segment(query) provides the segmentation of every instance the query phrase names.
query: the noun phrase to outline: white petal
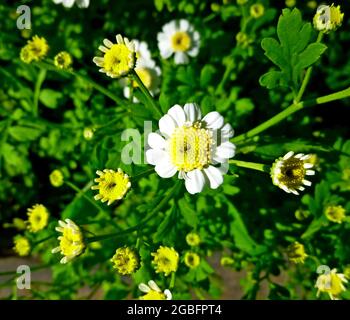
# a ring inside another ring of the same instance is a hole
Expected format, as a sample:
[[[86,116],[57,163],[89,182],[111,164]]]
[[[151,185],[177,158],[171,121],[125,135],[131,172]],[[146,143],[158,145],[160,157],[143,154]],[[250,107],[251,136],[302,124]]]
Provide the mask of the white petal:
[[[228,141],[227,141],[223,143],[216,148],[215,156],[217,156],[221,158],[228,159],[234,157],[236,148],[234,144]]]
[[[138,285],[139,290],[145,293],[147,293],[151,290],[150,289],[146,284],[142,283],[140,285],[139,283],[139,287]]]
[[[77,0],[77,4],[79,8],[87,8],[89,5],[90,0]]]
[[[174,119],[178,127],[179,127],[183,126],[186,120],[186,118],[184,110],[180,105],[175,105],[169,109],[167,113]]]
[[[232,137],[233,137],[234,133],[234,131],[232,127],[229,123],[227,123],[222,127],[221,132],[221,138],[224,139],[228,139]]]
[[[160,149],[150,149],[146,151],[146,159],[147,163],[153,165],[157,165],[158,163],[159,162],[164,160],[167,156],[166,152]]]
[[[148,283],[149,287],[153,290],[157,292],[161,292],[160,288],[158,286],[155,282],[156,281],[150,280]]]
[[[165,297],[166,295],[166,300],[172,300],[172,295],[169,289],[166,289],[164,292]]]
[[[207,124],[206,126],[207,128],[216,129],[220,129],[224,124],[224,119],[218,112],[214,111],[209,113],[201,120]]]
[[[190,25],[188,21],[184,19],[181,19],[180,22],[179,26],[180,26],[181,31],[187,31],[189,29]]]
[[[201,111],[197,104],[193,103],[188,103],[184,105],[184,111],[186,116],[186,120],[192,122],[194,122],[201,119]]]
[[[283,160],[287,160],[288,159],[294,155],[294,152],[292,151],[288,152],[283,158]]]
[[[175,120],[170,116],[170,115],[166,114],[159,120],[159,129],[162,134],[168,137],[170,137],[174,130],[176,126]]]
[[[164,149],[166,143],[163,137],[162,138],[159,134],[151,132],[148,136],[148,144],[151,148],[156,149]]]
[[[186,176],[185,177],[185,185],[187,190],[190,194],[194,194],[198,193],[202,191],[205,184],[205,179],[202,171],[198,169],[195,169],[195,170],[188,172]]]
[[[169,178],[175,175],[177,171],[177,168],[171,163],[167,157],[166,157],[161,160],[162,161],[157,161],[155,168],[155,170],[161,178]]]
[[[64,0],[63,3],[64,6],[68,8],[71,8],[73,5],[75,0]]]
[[[214,189],[218,188],[223,182],[223,177],[219,169],[215,167],[211,166],[207,167],[209,168],[204,169],[204,171],[208,179],[209,179],[210,185],[211,188]]]
[[[106,47],[110,49],[113,45],[113,44],[110,40],[106,39],[105,40],[104,38],[103,43],[105,46]]]
[[[175,56],[174,58],[175,64],[185,64],[189,62],[189,59],[186,53],[182,52],[175,52]]]
[[[192,49],[187,52],[188,55],[192,57],[196,57],[198,55],[199,51],[199,46],[194,46]]]

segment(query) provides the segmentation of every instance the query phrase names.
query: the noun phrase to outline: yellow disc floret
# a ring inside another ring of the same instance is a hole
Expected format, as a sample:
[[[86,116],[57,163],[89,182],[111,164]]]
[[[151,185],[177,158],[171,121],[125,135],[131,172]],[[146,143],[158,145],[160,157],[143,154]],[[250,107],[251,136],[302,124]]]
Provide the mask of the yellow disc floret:
[[[197,169],[202,169],[211,163],[211,150],[213,142],[211,132],[208,130],[200,127],[200,123],[195,123],[194,125],[177,127],[170,138],[169,146],[171,162],[175,165],[179,172],[180,171],[188,172]]]
[[[32,232],[37,232],[45,228],[46,227],[48,223],[49,213],[46,207],[40,204],[37,204],[27,210],[28,220],[28,229]]]
[[[344,13],[341,12],[341,10],[340,6],[334,6],[334,3],[330,6],[324,5],[320,5],[318,8],[313,20],[314,26],[317,30],[326,33],[330,33],[328,32],[334,31],[339,28],[342,24],[344,16]]]
[[[189,50],[191,47],[191,45],[192,41],[190,35],[186,32],[182,31],[178,31],[172,36],[171,41],[171,45],[174,51],[184,52]]]
[[[22,236],[18,236],[14,238],[14,247],[13,249],[17,252],[19,256],[25,256],[29,255],[31,248],[29,240],[26,237]]]
[[[54,63],[57,68],[62,69],[69,69],[71,66],[73,62],[72,56],[67,52],[63,51],[61,52],[59,52],[54,58]]]
[[[111,262],[113,262],[114,266],[113,266],[118,272],[119,273],[123,275],[127,275],[131,274],[135,272],[139,266],[139,257],[137,253],[132,249],[128,247],[123,247],[117,249],[114,256],[112,257]]]
[[[115,201],[122,199],[131,186],[131,183],[127,174],[125,174],[120,168],[116,171],[109,169],[104,169],[103,172],[98,170],[96,173],[101,177],[94,179],[98,184],[91,187],[91,189],[100,191],[98,192],[100,193],[95,196],[95,200],[100,200],[103,202],[108,202],[107,204],[109,205]]]
[[[197,267],[200,263],[200,257],[197,253],[193,252],[186,252],[185,254],[184,261],[187,267],[188,267],[192,269]]]
[[[50,174],[49,179],[50,179],[50,183],[55,187],[59,187],[63,185],[64,181],[64,177],[61,171],[57,169]]]
[[[163,293],[156,283],[152,280],[150,280],[147,285],[143,283],[139,284],[139,289],[145,294],[138,299],[143,300],[172,300],[172,295],[171,293],[167,288]]]
[[[335,222],[340,224],[341,223],[345,220],[346,216],[346,212],[344,208],[342,206],[338,205],[339,206],[328,206],[325,211],[325,214],[328,220]]]
[[[149,68],[145,68],[141,67],[134,70],[136,71],[136,72],[139,77],[144,85],[146,86],[146,88],[150,89],[152,85],[152,76],[151,72]],[[136,81],[134,80],[132,83],[133,87],[138,87],[138,85]]]
[[[59,247],[54,248],[51,252],[54,253],[60,252],[64,256],[60,262],[64,264],[70,261],[74,258],[82,253],[85,247],[83,235],[79,227],[70,219],[66,219],[65,221],[59,221],[59,227],[56,227],[56,231],[60,232],[63,234],[57,238],[60,242]]]
[[[259,18],[264,15],[265,9],[263,5],[259,3],[255,4],[253,4],[250,8],[250,15],[254,18],[256,19]]]
[[[197,233],[193,232],[192,232],[186,235],[186,241],[189,246],[197,246],[199,245],[201,241],[200,237]]]
[[[155,266],[156,272],[159,273],[164,273],[166,277],[167,276],[172,272],[176,272],[178,265],[179,259],[179,255],[175,249],[173,248],[160,246],[158,250],[154,253],[151,255],[155,257],[154,258],[152,262]]]

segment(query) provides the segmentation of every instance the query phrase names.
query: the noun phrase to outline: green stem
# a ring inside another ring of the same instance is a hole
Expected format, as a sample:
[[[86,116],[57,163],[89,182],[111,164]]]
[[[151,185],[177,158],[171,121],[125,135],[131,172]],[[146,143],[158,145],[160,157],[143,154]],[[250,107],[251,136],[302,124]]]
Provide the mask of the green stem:
[[[78,195],[81,195],[89,202],[100,212],[100,211],[104,211],[96,202],[86,195],[84,190],[82,190],[74,184],[68,181],[65,181],[65,184],[75,191],[76,191]],[[88,186],[90,187],[91,186],[91,182]]]
[[[270,170],[270,166],[263,164],[251,162],[242,161],[238,160],[229,160],[229,163],[233,164],[239,167],[249,168],[250,169],[259,171],[264,172],[269,172]]]
[[[175,282],[176,274],[177,273],[173,272],[171,274],[171,279],[169,287],[169,289],[171,289],[175,287]]]
[[[47,71],[46,69],[40,69],[37,80],[35,84],[33,102],[33,114],[35,117],[38,116],[38,111],[39,99],[41,87],[46,77]]]
[[[297,104],[302,98],[308,84],[310,79],[313,68],[311,65],[307,70],[305,74],[305,76],[302,82],[302,84],[298,93],[294,101]],[[323,32],[319,32],[316,42],[316,43],[320,43],[322,40],[324,34]]]
[[[138,86],[145,97],[149,103],[155,113],[156,114],[161,117],[162,115],[162,113],[159,108],[154,99],[138,75],[134,69],[132,72],[132,75]]]
[[[217,94],[222,92],[224,89],[224,87],[232,71],[235,67],[235,63],[233,59],[232,58],[228,64],[227,63],[226,69],[224,73],[223,77],[218,86],[216,90],[216,92]]]
[[[140,223],[134,226],[124,230],[113,233],[91,237],[86,239],[87,243],[91,243],[93,242],[100,241],[116,237],[125,236],[123,235],[131,233],[135,231],[136,231],[142,227],[150,220],[159,213],[166,204],[168,204],[174,193],[176,193],[180,186],[181,186],[181,182],[180,179],[156,207],[151,211],[147,217],[143,219]]]
[[[302,101],[296,104],[293,104],[281,112],[254,128],[245,133],[235,137],[231,140],[235,143],[240,142],[245,139],[250,138],[261,133],[262,132],[275,125],[289,116],[298,111],[305,108],[330,102],[350,97],[350,86],[349,88],[321,97],[315,99],[311,99],[306,101]]]
[[[52,263],[50,264],[41,265],[33,267],[30,268],[31,272],[36,271],[47,268],[51,267],[53,265]],[[17,274],[17,271],[3,271],[5,272],[0,272],[0,276],[4,276]]]

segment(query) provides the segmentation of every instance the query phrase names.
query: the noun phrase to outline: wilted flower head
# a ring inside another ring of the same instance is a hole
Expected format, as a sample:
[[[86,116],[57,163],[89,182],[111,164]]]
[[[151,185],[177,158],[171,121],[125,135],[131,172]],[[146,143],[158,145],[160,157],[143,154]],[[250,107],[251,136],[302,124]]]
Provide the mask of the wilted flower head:
[[[108,76],[114,78],[119,78],[127,75],[135,68],[136,62],[136,55],[134,43],[130,41],[125,37],[123,38],[119,33],[116,37],[117,43],[114,43],[107,39],[102,40],[104,45],[99,46],[99,50],[105,55],[102,57],[94,57],[93,60],[94,63],[101,68],[99,71],[104,73]]]
[[[150,280],[147,285],[143,283],[142,282],[139,286],[139,290],[146,294],[138,299],[142,300],[171,300],[172,296],[171,292],[167,289],[162,292],[156,283],[152,280]]]
[[[320,275],[317,279],[315,287],[318,289],[317,296],[324,292],[324,293],[328,293],[328,294],[332,300],[338,299],[338,296],[344,291],[346,291],[345,285],[343,284],[348,282],[344,275],[344,274],[337,273],[337,269],[333,269],[328,273],[327,273]]]
[[[257,4],[253,4],[250,8],[250,15],[254,18],[256,19],[259,18],[264,15],[265,11],[265,9],[264,5],[260,3],[255,3]]]
[[[93,198],[96,200],[100,200],[103,202],[107,202],[108,205],[112,204],[114,201],[122,199],[125,195],[131,186],[131,183],[128,175],[123,172],[120,168],[116,171],[109,169],[105,169],[102,171],[95,171],[99,177],[94,180],[99,184],[91,187],[92,190],[97,190],[100,192]]]
[[[198,246],[200,244],[201,240],[199,235],[195,232],[191,232],[186,235],[186,241],[189,246]]]
[[[120,274],[124,275],[128,275],[131,274],[135,272],[139,266],[139,255],[132,249],[128,247],[122,247],[117,249],[114,256],[112,257],[111,262],[115,265],[113,266]]]
[[[186,252],[184,257],[184,261],[186,266],[192,269],[197,268],[200,263],[200,257],[197,253],[193,252]]]
[[[294,151],[290,151],[283,157],[278,158],[274,163],[271,169],[271,177],[274,184],[288,193],[299,194],[298,190],[302,191],[305,190],[304,186],[311,186],[311,182],[305,179],[307,175],[314,175],[315,171],[310,169],[314,167],[312,163],[308,162],[310,155],[298,154],[294,155]]]
[[[341,10],[340,6],[334,6],[334,4],[330,5],[332,6],[324,5],[320,5],[318,8],[313,20],[314,26],[317,30],[326,33],[328,33],[337,29],[341,26],[343,21],[344,13],[341,12]]]
[[[294,242],[287,247],[287,253],[288,259],[292,262],[297,264],[299,263],[303,264],[308,255],[305,253],[305,249],[303,244],[301,244],[298,242]]]
[[[83,235],[80,229],[73,221],[69,219],[65,219],[65,221],[59,221],[59,226],[55,229],[63,234],[57,238],[60,242],[60,245],[52,250],[52,253],[56,253],[60,252],[64,257],[59,261],[63,264],[67,263],[82,253],[85,247]]]

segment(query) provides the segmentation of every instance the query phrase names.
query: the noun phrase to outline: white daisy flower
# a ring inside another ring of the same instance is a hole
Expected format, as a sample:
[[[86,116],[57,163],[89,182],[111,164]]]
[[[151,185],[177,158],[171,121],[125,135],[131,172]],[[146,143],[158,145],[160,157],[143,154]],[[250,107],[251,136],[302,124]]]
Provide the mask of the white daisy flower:
[[[170,300],[172,299],[172,295],[170,291],[171,290],[166,289],[163,293],[161,290],[155,282],[156,281],[150,280],[147,285],[143,283],[142,282],[139,286],[139,290],[146,294],[139,299],[141,300]]]
[[[155,62],[151,57],[151,53],[146,42],[141,42],[137,40],[132,40],[133,44],[134,43],[136,55],[137,58],[135,71],[138,75],[143,83],[152,95],[159,93],[161,69],[157,66]],[[133,87],[136,88],[137,86],[137,82],[126,78],[120,80],[121,85],[124,87],[123,93],[126,98],[130,98],[130,80]],[[135,96],[133,99],[134,102],[138,102],[138,100]]]
[[[176,64],[184,64],[189,62],[189,56],[193,57],[197,56],[199,52],[200,40],[200,35],[187,20],[182,19],[178,21],[172,21],[164,25],[162,29],[162,32],[158,33],[158,45],[162,58],[167,59],[174,53],[174,60]]]
[[[284,156],[277,159],[272,166],[271,171],[271,176],[273,184],[277,186],[283,190],[288,193],[292,193],[298,195],[298,191],[304,191],[306,186],[311,186],[312,183],[308,180],[306,180],[306,176],[315,175],[315,171],[310,169],[314,168],[314,164],[310,161],[312,155],[305,155],[301,153],[294,155],[294,151],[290,151]]]
[[[79,8],[87,8],[89,6],[90,0],[54,0],[52,1],[56,4],[63,4],[63,6],[67,8],[71,8],[74,4],[75,2]]]
[[[319,297],[320,293],[327,293],[332,300],[338,300],[339,295],[343,292],[346,291],[346,287],[343,285],[348,282],[344,274],[338,273],[337,274],[337,269],[332,269],[330,272],[320,275],[317,279],[315,286],[318,290],[317,293],[317,297]]]
[[[159,121],[159,126],[160,134],[151,132],[148,136],[148,144],[151,148],[146,151],[146,158],[148,163],[155,166],[155,170],[160,177],[165,178],[169,178],[173,176],[178,172],[179,179],[184,179],[186,188],[189,193],[193,194],[201,192],[207,183],[212,189],[218,188],[223,182],[223,175],[227,169],[228,163],[228,159],[235,155],[235,145],[228,140],[233,136],[233,130],[230,124],[224,124],[224,118],[216,111],[208,113],[203,119],[198,105],[192,103],[188,103],[183,107],[176,105],[169,109],[167,114],[162,117]],[[213,165],[221,164],[220,168]]]

